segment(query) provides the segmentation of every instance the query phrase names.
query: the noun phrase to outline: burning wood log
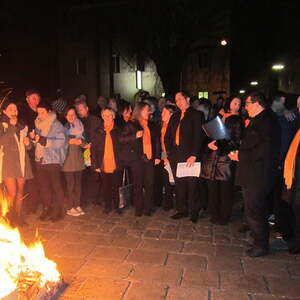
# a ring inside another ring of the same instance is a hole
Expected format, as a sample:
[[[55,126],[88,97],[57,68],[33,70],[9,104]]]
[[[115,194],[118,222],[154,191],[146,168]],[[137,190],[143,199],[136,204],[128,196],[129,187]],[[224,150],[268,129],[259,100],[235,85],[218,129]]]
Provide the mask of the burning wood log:
[[[22,286],[9,295],[1,299],[2,300],[50,300],[56,296],[59,292],[63,290],[64,286],[64,284],[62,280],[59,282],[53,283],[47,282],[43,288],[40,288],[39,285],[38,281],[31,281],[31,283],[29,286],[28,281],[26,284],[20,281],[20,285]]]

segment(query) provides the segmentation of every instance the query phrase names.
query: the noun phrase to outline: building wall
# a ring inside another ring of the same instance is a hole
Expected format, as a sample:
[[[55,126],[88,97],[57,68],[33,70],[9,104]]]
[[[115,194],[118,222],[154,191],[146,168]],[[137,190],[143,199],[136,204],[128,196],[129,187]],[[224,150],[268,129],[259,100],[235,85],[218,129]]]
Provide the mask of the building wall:
[[[203,47],[199,46],[198,49],[188,56],[183,68],[182,77],[182,88],[189,91],[193,95],[198,95],[198,92],[203,91],[207,91],[210,99],[214,102],[219,95],[213,93],[216,92],[225,90],[224,98],[230,94],[230,60],[229,49],[225,47]],[[207,53],[207,61],[201,62],[202,53]]]

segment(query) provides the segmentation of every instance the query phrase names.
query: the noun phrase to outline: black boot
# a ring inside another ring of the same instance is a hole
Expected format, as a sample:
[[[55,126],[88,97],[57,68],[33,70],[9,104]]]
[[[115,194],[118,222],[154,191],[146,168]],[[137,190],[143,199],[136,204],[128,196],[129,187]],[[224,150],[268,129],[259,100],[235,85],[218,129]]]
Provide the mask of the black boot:
[[[43,211],[39,218],[42,222],[43,221],[48,220],[51,216],[51,209],[49,208],[43,208]]]

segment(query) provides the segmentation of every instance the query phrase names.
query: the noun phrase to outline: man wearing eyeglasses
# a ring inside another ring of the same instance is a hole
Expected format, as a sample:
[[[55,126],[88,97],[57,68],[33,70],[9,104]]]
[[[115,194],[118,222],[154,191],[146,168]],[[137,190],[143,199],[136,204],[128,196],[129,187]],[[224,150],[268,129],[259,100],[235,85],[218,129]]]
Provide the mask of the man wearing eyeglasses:
[[[271,204],[269,195],[274,187],[276,173],[279,165],[280,141],[280,127],[272,111],[266,108],[266,102],[264,96],[259,93],[252,93],[246,99],[246,109],[250,118],[250,122],[246,128],[239,151],[229,154],[230,159],[238,161],[236,179],[236,184],[242,186],[243,190],[245,205],[245,213],[253,238],[253,246],[247,250],[247,255],[251,257],[257,257],[267,255],[269,251],[269,226],[267,220],[269,209]]]

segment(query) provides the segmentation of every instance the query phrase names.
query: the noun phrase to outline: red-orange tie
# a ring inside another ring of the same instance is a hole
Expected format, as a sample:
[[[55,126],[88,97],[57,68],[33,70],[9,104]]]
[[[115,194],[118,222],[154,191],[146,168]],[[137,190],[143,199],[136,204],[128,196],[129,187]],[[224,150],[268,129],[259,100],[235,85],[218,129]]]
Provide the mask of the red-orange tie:
[[[181,115],[179,124],[176,131],[175,142],[178,147],[180,143],[180,127],[181,123],[180,125],[182,119],[184,118],[185,111],[181,111]]]

